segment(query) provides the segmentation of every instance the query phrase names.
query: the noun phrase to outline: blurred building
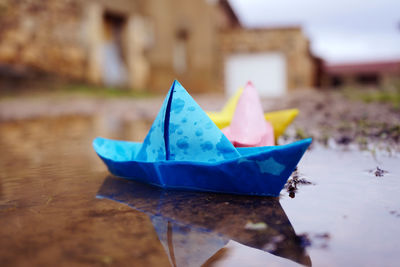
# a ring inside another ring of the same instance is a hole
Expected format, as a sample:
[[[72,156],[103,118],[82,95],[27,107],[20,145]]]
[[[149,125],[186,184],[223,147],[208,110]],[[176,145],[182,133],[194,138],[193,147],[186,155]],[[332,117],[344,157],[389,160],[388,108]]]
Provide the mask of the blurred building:
[[[0,4],[0,71],[12,69],[29,68],[59,75],[73,79],[112,86],[156,91],[165,90],[173,79],[178,79],[193,92],[217,91],[224,87],[230,93],[251,78],[263,95],[280,95],[293,88],[314,86],[315,76],[315,58],[310,54],[309,43],[299,27],[260,29],[247,29],[243,28],[227,0],[93,0],[43,0],[39,1],[27,0],[2,0]]]
[[[338,64],[324,65],[321,80],[322,87],[334,87],[357,86],[369,86],[380,87],[388,84],[392,84],[400,81],[400,61],[381,61],[377,62]]]
[[[317,73],[318,59],[311,55],[309,41],[303,33],[301,27],[287,27],[285,28],[274,28],[252,29],[238,28],[226,30],[222,32],[221,46],[225,73],[225,85],[227,89],[232,92],[247,80],[251,79],[262,95],[267,96],[279,96],[285,93],[287,89],[290,90],[298,88],[314,87]]]

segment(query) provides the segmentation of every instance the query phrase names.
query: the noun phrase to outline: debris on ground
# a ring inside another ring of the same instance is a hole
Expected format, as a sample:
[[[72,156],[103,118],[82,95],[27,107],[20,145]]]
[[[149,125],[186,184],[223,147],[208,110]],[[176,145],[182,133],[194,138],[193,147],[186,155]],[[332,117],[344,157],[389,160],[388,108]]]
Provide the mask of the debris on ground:
[[[285,186],[285,188],[289,194],[290,197],[293,198],[295,197],[295,193],[296,193],[298,189],[298,185],[309,185],[314,184],[305,178],[300,178],[300,174],[297,167],[296,168],[289,179],[288,180]]]
[[[250,222],[247,222],[244,228],[247,230],[254,230],[259,231],[267,229],[267,227],[268,227],[266,223],[262,222],[252,223],[254,222],[248,221]]]
[[[387,173],[389,172],[378,167],[377,165],[376,169],[369,170],[370,173],[372,173],[377,177],[382,177]]]
[[[400,122],[399,109],[395,109],[389,104],[377,102],[373,102],[367,103],[346,97],[342,91],[323,90],[319,91],[313,90],[299,90],[278,101],[267,99],[263,101],[264,110],[274,110],[288,108],[298,108],[300,111],[298,117],[294,120],[293,125],[280,140],[283,144],[301,138],[313,137],[313,142],[329,147],[334,146],[353,147],[368,151],[376,149],[390,152],[400,152]]]
[[[300,238],[300,242],[303,247],[312,247],[310,246],[317,248],[324,249],[328,248],[328,242],[331,238],[330,234],[328,233],[312,233],[314,234],[308,233],[304,233],[297,236]]]

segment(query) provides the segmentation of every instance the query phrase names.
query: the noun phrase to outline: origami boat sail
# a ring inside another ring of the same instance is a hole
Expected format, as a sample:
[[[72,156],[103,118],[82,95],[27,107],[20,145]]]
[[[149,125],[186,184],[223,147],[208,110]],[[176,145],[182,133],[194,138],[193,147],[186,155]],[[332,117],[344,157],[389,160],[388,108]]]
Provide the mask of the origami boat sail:
[[[298,109],[285,109],[287,110],[282,110],[270,112],[264,114],[265,119],[273,126],[275,140],[276,140],[284,133],[286,129],[298,115],[299,111]]]
[[[138,160],[148,160],[152,161],[161,160],[185,160],[203,162],[213,162],[238,157],[239,153],[213,122],[209,118],[206,114],[186,91],[179,82],[174,81],[161,109],[144,141],[141,149],[138,154]]]
[[[230,125],[222,130],[222,131],[232,143],[232,144],[237,147],[266,146],[270,146],[274,145],[274,132],[270,123],[265,120],[259,96],[257,91],[249,81],[240,97]]]
[[[244,148],[235,148],[179,83],[175,80],[150,130],[143,143],[131,142],[98,138],[93,141],[93,146],[96,152],[106,165],[111,173],[117,176],[141,181],[162,187],[241,194],[277,196],[311,142],[311,139],[307,139],[283,146]]]
[[[283,110],[265,113],[264,116],[267,121],[272,124],[274,131],[274,135],[275,139],[282,135],[286,129],[299,113],[298,109],[286,109],[288,110]],[[228,101],[227,103],[221,111],[222,112],[207,112],[207,113],[214,123],[221,129],[222,129],[230,125],[236,108],[236,106],[243,91],[243,88],[239,88],[236,92]]]

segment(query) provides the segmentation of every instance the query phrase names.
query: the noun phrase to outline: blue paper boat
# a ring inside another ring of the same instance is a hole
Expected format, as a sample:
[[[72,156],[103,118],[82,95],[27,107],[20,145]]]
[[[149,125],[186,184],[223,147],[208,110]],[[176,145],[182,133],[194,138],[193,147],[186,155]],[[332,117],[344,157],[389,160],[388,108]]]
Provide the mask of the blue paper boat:
[[[174,81],[154,122],[143,143],[112,140],[98,137],[93,142],[93,146],[96,152],[106,165],[111,173],[117,176],[152,184],[160,187],[191,190],[252,195],[278,196],[283,187],[311,142],[311,139],[306,139],[282,146],[273,146],[245,148],[235,148],[188,93],[179,82]]]

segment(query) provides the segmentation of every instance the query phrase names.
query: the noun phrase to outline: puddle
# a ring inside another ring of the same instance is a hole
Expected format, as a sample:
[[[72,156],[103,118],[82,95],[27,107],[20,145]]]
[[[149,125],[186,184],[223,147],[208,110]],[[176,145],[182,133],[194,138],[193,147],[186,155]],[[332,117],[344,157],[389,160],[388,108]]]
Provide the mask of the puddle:
[[[205,263],[217,263],[216,256],[222,249],[225,254],[223,258],[230,256],[232,248],[228,245],[230,240],[245,247],[257,249],[310,266],[311,262],[304,249],[301,238],[297,236],[277,198],[235,196],[220,194],[207,194],[195,192],[175,191],[166,191],[150,186],[111,177],[107,177],[96,197],[110,199],[127,205],[148,215],[172,265],[181,266],[199,266]]]
[[[298,168],[296,187],[293,198],[285,188],[279,198],[261,198],[187,192],[164,191],[141,184],[111,177],[90,146],[95,136],[141,141],[145,136],[151,122],[118,120],[113,117],[81,117],[75,116],[0,123],[0,247],[0,259],[2,266],[31,265],[100,265],[125,266],[130,263],[139,266],[194,266],[202,264],[206,266],[296,266],[303,265],[324,266],[393,266],[399,262],[400,230],[399,157],[353,151],[315,147],[306,153]]]

